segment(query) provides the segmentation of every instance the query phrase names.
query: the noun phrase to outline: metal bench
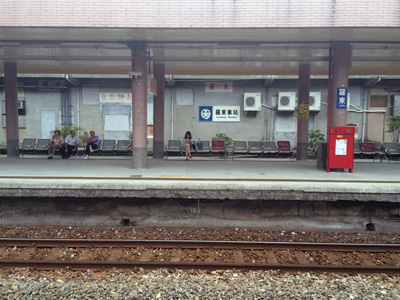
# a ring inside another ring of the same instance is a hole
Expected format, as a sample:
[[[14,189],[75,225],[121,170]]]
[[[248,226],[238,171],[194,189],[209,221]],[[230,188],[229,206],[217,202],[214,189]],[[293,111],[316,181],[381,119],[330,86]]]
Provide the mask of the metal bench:
[[[288,157],[291,159],[289,160],[295,159],[294,154],[294,153],[291,149],[290,142],[288,141],[277,141],[278,152],[278,156],[284,157]]]
[[[385,149],[386,158],[390,161],[390,158],[398,158],[400,157],[399,146],[398,148],[398,143],[384,143]]]
[[[104,140],[101,149],[98,151],[102,154],[113,154],[115,153],[116,141],[117,140]]]
[[[262,147],[263,149],[262,154],[266,156],[272,156],[270,155],[277,156],[278,154],[278,153],[275,142],[273,141],[263,141],[262,143]]]
[[[202,141],[201,140],[202,145],[202,149],[196,148],[196,154],[199,155],[210,155],[211,151],[210,145],[210,141],[206,140]]]
[[[27,154],[34,153],[36,148],[36,138],[24,138],[23,142],[20,148],[18,148],[18,152],[23,156],[25,154]]]
[[[372,142],[360,142],[360,148],[362,157],[371,158],[372,156],[374,162],[376,160],[374,159],[378,159],[382,162],[384,155],[382,155],[377,151],[375,149],[374,143]]]
[[[225,161],[226,160],[227,154],[225,145],[225,141],[223,140],[212,140],[211,145],[211,154],[218,154],[224,157]]]
[[[168,156],[172,154],[173,155],[181,155],[182,153],[182,141],[177,139],[178,140],[168,140],[168,143],[165,150],[165,156],[167,160],[168,158]]]
[[[118,154],[129,154],[131,151],[131,144],[130,140],[118,140],[117,143],[115,150],[115,153]]]
[[[262,146],[262,142],[260,141],[248,141],[248,153],[250,154],[261,155],[263,151]]]
[[[234,143],[232,155],[232,160],[234,159],[234,155],[237,154],[247,154],[248,152],[247,142],[245,141],[234,141]]]

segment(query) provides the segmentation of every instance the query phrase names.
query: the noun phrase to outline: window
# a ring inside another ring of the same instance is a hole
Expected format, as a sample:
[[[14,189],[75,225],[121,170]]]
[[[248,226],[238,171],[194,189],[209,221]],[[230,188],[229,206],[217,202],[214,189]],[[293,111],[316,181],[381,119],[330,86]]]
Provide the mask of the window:
[[[24,98],[20,98],[22,99],[18,99],[18,124],[19,128],[26,128],[26,99]],[[6,110],[5,99],[3,99],[2,102],[2,124],[3,128],[6,128]]]
[[[387,96],[383,95],[375,95],[370,97],[370,107],[387,107]]]

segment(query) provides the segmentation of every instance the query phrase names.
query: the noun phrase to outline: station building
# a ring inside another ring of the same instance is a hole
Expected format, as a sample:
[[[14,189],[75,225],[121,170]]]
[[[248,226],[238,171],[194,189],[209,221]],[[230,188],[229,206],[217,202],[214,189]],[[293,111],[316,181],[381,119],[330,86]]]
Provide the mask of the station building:
[[[380,1],[244,1],[169,1],[116,1],[111,8],[108,1],[88,0],[84,4],[78,1],[50,3],[46,1],[23,2],[7,0],[0,3],[0,83],[2,125],[0,144],[11,152],[26,137],[49,138],[52,130],[63,125],[79,127],[84,132],[94,130],[101,139],[132,139],[133,168],[145,168],[148,153],[161,158],[168,139],[180,139],[188,129],[195,139],[210,140],[220,132],[236,140],[287,140],[301,152],[306,150],[308,130],[314,129],[326,134],[328,125],[357,127],[356,139],[378,143],[391,142],[393,138],[387,131],[388,116],[400,116],[400,2],[396,0]],[[347,96],[346,107],[337,109],[337,88],[345,88]],[[300,113],[303,104],[307,106],[307,114]]]

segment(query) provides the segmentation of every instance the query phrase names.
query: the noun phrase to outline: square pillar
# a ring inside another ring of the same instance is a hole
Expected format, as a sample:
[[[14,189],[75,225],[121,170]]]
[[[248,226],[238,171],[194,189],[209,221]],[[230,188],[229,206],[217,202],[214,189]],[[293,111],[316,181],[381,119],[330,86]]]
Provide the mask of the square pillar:
[[[157,82],[157,96],[154,96],[154,114],[153,121],[154,119],[153,138],[153,158],[164,158],[164,101],[165,79],[165,64],[155,64],[154,69],[154,75]]]
[[[14,62],[4,62],[4,72],[5,94],[6,118],[6,124],[7,146],[7,157],[14,157],[18,156],[17,148],[19,148],[19,136],[18,113],[18,99],[17,76],[17,64]]]
[[[296,160],[307,160],[308,156],[308,134],[309,112],[309,105],[310,83],[310,64],[300,64],[299,67],[298,92],[298,111],[297,134],[297,145]]]
[[[141,75],[133,77],[131,82],[132,90],[132,159],[132,169],[143,169],[147,168],[147,66],[147,47],[145,42],[134,42],[131,44],[132,62],[132,72],[141,72]]]
[[[349,43],[333,43],[333,60],[332,81],[332,85],[330,109],[330,126],[334,126],[338,127],[342,126],[346,126],[347,116],[347,108],[337,108],[337,94],[338,88],[344,87],[348,89],[348,79],[349,69],[351,61],[351,47]]]

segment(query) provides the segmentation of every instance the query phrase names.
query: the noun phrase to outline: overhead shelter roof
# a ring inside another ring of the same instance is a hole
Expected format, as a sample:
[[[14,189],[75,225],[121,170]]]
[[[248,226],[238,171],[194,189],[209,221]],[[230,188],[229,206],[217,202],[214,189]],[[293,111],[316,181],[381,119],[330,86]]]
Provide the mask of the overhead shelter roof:
[[[129,46],[132,41],[145,41],[148,46],[148,58],[150,62],[165,63],[167,75],[297,75],[299,63],[311,63],[311,75],[327,75],[330,42],[349,42],[352,46],[352,60],[350,75],[400,75],[400,0],[318,0],[268,0],[204,0],[200,1],[122,0],[81,0],[58,1],[36,0],[2,0],[0,4],[0,61],[18,61],[18,73],[112,74],[127,74],[131,69],[131,53]],[[0,64],[0,74],[4,66]]]

